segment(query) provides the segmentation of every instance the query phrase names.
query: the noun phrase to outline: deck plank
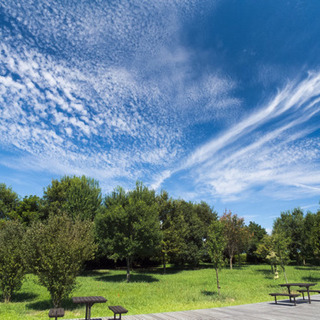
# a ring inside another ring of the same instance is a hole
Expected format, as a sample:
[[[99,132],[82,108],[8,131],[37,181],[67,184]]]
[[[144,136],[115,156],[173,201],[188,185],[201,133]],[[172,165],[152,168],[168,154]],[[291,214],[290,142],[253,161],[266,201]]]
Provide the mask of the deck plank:
[[[320,308],[320,295],[312,295],[312,303],[310,304],[301,298],[297,299],[297,305],[295,306],[286,299],[280,300],[278,304],[275,304],[274,301],[270,302],[265,302],[253,304],[216,308],[183,311],[136,315],[128,315],[122,316],[122,320],[235,320],[233,319],[242,320],[299,320],[303,319],[314,320],[319,320]],[[104,317],[100,320],[108,320],[112,317]],[[77,320],[81,319],[73,319]]]

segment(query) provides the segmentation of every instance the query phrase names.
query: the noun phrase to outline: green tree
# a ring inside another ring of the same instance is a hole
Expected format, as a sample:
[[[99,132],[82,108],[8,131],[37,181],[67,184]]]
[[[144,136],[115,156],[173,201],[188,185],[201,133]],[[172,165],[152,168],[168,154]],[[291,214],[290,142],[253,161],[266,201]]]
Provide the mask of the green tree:
[[[8,187],[4,183],[0,183],[0,219],[2,219],[6,220],[11,219],[15,215],[15,211],[19,203],[19,198],[17,194],[13,191],[12,192],[12,188]]]
[[[162,234],[161,243],[161,255],[163,266],[163,272],[166,273],[166,264],[170,261],[176,261],[178,256],[182,253],[186,245],[184,237],[187,229],[187,225],[182,214],[177,214],[176,205],[175,207],[176,202],[172,199],[169,199],[166,191],[162,191],[160,195],[157,198],[159,205],[159,211],[161,234]]]
[[[273,272],[277,272],[277,266],[279,263],[279,261],[275,254],[272,241],[272,237],[270,235],[266,234],[261,240],[258,245],[256,250],[255,253],[259,258],[266,261],[270,264],[272,273]]]
[[[319,211],[314,215],[313,219],[313,223],[310,234],[310,243],[314,256],[318,259],[320,259],[320,211]]]
[[[232,261],[235,254],[240,252],[241,248],[243,244],[246,240],[247,234],[245,227],[244,220],[243,218],[239,218],[236,214],[232,214],[231,210],[228,213],[226,210],[220,220],[223,225],[225,238],[227,239],[226,251],[229,258],[230,269],[232,269]]]
[[[257,256],[256,251],[259,245],[263,238],[267,233],[265,229],[258,224],[254,222],[250,221],[248,226],[247,229],[250,236],[250,238],[247,250],[247,261],[256,263],[259,261],[259,257]]]
[[[291,240],[289,244],[290,256],[291,259],[295,259],[297,263],[301,263],[301,253],[303,250],[303,238],[304,220],[304,216],[303,212],[300,208],[296,208],[291,211],[282,212],[280,217],[275,220],[273,228],[274,232],[278,233],[282,233],[286,238]]]
[[[35,195],[29,195],[31,196],[26,196],[21,200],[16,208],[15,212],[11,216],[15,218],[14,219],[18,220],[24,224],[25,225],[30,225],[33,221],[37,221],[42,219],[44,214],[43,212],[43,208],[42,199]]]
[[[303,261],[303,265],[307,264],[306,263],[306,259],[313,259],[314,257],[313,243],[312,239],[319,231],[315,232],[314,227],[316,223],[317,215],[313,213],[309,212],[308,211],[304,218],[303,228],[302,233],[302,237],[301,256]]]
[[[177,264],[182,264],[186,263],[190,265],[194,266],[198,265],[204,253],[204,240],[205,232],[202,222],[194,210],[194,206],[191,202],[187,202],[183,200],[174,200],[176,220],[180,221],[181,224],[177,224],[177,226],[180,230],[183,241],[183,245],[176,259]]]
[[[51,212],[55,213],[64,212],[74,219],[89,220],[93,221],[95,216],[101,205],[101,190],[97,181],[91,178],[88,178],[84,176],[80,177],[74,176],[64,176],[60,181],[53,179],[51,184],[45,189],[44,194],[45,207],[47,216]]]
[[[199,264],[200,262],[206,255],[205,242],[210,224],[218,216],[204,201],[199,204],[185,201],[184,200],[172,200],[172,209],[165,219],[162,228],[164,232],[164,239],[169,239],[171,249],[170,257],[171,261],[178,264],[187,264],[195,266]]]
[[[224,251],[226,247],[227,243],[224,233],[224,227],[220,220],[213,220],[209,228],[208,232],[208,236],[206,244],[207,244],[208,252],[216,272],[216,280],[218,293],[220,296],[220,287],[218,271],[223,266],[224,262]]]
[[[277,233],[273,232],[271,236],[267,234],[265,235],[259,244],[256,253],[259,257],[266,260],[270,263],[271,267],[271,271],[277,273],[277,266],[280,265],[283,271],[286,282],[288,282],[286,274],[285,266],[289,261],[289,246],[290,240],[282,233]]]
[[[52,215],[46,221],[33,223],[26,233],[26,239],[24,247],[25,257],[25,261],[30,271],[37,275],[40,283],[49,290],[54,307],[60,306],[62,299],[67,297],[75,287],[76,283],[76,279],[83,267],[85,261],[92,259],[96,250],[96,246],[94,242],[93,223],[89,221],[72,220],[69,216],[64,214],[56,216]]]
[[[24,232],[24,228],[19,222],[15,221],[6,221],[0,230],[0,287],[2,291],[5,302],[9,302],[12,296],[13,292],[19,290],[21,287],[23,278],[25,273],[25,269],[22,258],[24,253],[21,245],[23,242]]]
[[[130,282],[130,270],[132,262],[135,258],[150,257],[159,249],[161,237],[160,231],[159,212],[159,207],[155,196],[155,192],[142,185],[142,182],[137,182],[135,189],[125,194],[122,188],[115,189],[113,193],[106,198],[105,203],[106,205],[96,217],[95,222],[97,236],[101,249],[107,256],[115,261],[119,259],[126,259],[127,265],[127,282]]]
[[[283,271],[286,282],[287,284],[288,282],[285,268],[286,264],[290,261],[289,256],[290,252],[289,247],[291,240],[287,238],[285,234],[280,232],[274,232],[272,235],[272,242],[274,251],[280,262],[280,265]]]

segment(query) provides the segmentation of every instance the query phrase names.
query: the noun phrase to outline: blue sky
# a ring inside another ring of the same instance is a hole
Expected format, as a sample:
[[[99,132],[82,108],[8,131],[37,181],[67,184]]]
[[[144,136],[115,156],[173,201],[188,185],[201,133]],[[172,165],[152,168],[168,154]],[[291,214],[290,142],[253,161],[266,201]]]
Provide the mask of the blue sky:
[[[319,208],[320,192],[320,18],[320,1],[209,0],[105,1],[0,0],[0,180],[10,186],[21,196],[32,194],[41,195],[52,179],[66,175],[87,175],[98,180],[105,194],[118,185],[131,189],[137,179],[159,191],[164,188],[173,197],[193,201],[208,201],[221,215],[226,208],[245,218],[247,223],[252,220],[269,229],[280,212],[298,207],[315,212]]]

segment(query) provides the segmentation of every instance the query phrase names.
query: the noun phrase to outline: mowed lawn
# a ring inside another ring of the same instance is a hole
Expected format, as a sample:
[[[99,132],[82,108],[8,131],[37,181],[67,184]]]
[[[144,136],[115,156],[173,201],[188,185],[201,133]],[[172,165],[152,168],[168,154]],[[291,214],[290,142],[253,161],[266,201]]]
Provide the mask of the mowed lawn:
[[[278,280],[274,280],[268,265],[262,265],[235,267],[232,271],[226,268],[220,271],[221,296],[217,296],[215,272],[209,265],[195,270],[186,270],[168,269],[167,274],[163,275],[161,269],[143,270],[132,272],[132,283],[125,283],[126,276],[124,270],[100,270],[88,272],[78,278],[78,286],[71,296],[103,296],[108,300],[106,304],[95,304],[92,308],[92,317],[113,315],[106,306],[111,305],[121,305],[127,308],[130,314],[138,314],[207,308],[226,306],[268,301],[273,300],[267,293],[284,291],[277,284],[286,282],[280,270]],[[11,304],[0,303],[0,320],[48,319],[48,310],[52,307],[50,297],[46,289],[38,284],[35,276],[28,275],[20,291],[16,293]],[[320,267],[300,267],[288,266],[286,269],[289,282],[319,282],[320,289]],[[85,305],[74,305],[70,299],[63,302],[63,306],[66,311],[64,319],[84,318],[85,312]]]

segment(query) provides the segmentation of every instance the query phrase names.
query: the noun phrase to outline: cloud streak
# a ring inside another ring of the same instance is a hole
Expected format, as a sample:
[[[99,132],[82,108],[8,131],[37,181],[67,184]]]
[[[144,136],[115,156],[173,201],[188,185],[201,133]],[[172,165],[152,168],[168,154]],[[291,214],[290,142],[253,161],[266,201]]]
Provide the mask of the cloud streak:
[[[218,136],[196,150],[184,161],[182,165],[172,170],[172,174],[180,172],[189,177],[196,187],[206,187],[205,191],[218,198],[228,201],[250,196],[254,190],[258,188],[260,192],[273,198],[290,198],[301,197],[307,195],[320,195],[319,173],[320,139],[314,133],[320,130],[320,102],[319,98],[320,90],[320,74],[315,72],[310,74],[307,78],[299,82],[291,82],[284,89],[279,91],[270,101]],[[164,176],[163,183],[169,176]]]

